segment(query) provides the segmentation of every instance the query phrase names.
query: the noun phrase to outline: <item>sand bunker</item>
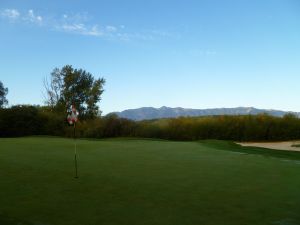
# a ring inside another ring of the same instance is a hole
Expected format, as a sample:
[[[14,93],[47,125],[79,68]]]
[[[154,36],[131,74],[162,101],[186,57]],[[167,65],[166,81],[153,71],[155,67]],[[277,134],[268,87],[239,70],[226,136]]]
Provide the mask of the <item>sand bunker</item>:
[[[250,142],[236,143],[244,146],[260,147],[264,148],[280,150],[296,151],[300,151],[300,147],[292,147],[292,145],[300,145],[300,141],[287,141],[283,142]]]

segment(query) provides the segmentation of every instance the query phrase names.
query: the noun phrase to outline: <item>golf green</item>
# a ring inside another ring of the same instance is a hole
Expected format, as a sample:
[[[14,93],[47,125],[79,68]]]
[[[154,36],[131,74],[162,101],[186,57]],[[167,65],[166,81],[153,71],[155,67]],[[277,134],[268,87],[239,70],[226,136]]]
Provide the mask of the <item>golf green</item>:
[[[153,140],[116,139],[100,140],[77,140],[79,179],[74,179],[74,143],[71,139],[42,137],[0,139],[0,224],[7,225],[249,225],[300,225],[300,153],[286,153],[282,154],[277,151],[240,147],[224,142],[213,141],[193,142],[176,142]]]

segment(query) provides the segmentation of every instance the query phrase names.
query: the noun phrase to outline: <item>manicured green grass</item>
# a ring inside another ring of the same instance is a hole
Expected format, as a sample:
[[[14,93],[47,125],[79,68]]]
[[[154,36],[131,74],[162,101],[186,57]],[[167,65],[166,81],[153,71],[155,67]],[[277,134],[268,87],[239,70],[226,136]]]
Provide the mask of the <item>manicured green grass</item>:
[[[90,140],[78,140],[79,168],[79,179],[74,179],[73,141],[69,139],[32,137],[28,138],[0,139],[0,224],[7,225],[147,225],[282,225],[300,225],[300,153],[286,153],[256,148],[243,148],[228,142],[213,141],[193,142],[175,142],[152,140],[137,140],[113,139],[100,141]]]

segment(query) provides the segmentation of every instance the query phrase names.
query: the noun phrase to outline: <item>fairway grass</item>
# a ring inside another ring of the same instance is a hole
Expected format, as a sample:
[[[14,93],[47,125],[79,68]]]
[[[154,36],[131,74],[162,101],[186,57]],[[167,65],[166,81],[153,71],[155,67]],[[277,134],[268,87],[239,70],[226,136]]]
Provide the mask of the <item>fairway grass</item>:
[[[300,152],[282,152],[250,147],[241,147],[229,142],[215,141],[187,142],[177,142],[153,140],[110,139],[101,141],[93,140],[77,140],[79,179],[74,179],[74,144],[71,139],[38,137],[0,139],[0,225],[249,225],[300,225]]]

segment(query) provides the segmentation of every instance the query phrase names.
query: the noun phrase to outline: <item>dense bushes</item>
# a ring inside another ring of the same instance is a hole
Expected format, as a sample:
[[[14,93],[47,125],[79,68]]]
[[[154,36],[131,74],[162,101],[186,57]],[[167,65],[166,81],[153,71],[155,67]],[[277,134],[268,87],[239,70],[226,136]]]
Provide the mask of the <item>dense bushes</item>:
[[[17,106],[7,109],[2,109],[0,112],[0,136],[15,136],[32,135],[39,134],[41,133],[43,129],[41,126],[43,124],[42,119],[38,114],[38,109],[32,106],[25,107]]]
[[[283,140],[300,139],[300,119],[293,115],[289,114],[281,118],[263,114],[255,116],[251,115],[241,116],[225,116],[193,117],[186,117],[135,122],[127,119],[119,118],[115,115],[111,114],[104,117],[91,120],[86,120],[78,122],[76,130],[79,137],[88,138],[127,137],[134,137],[157,138],[175,140],[223,139],[224,140],[247,141],[266,141]],[[8,109],[0,109],[0,137],[9,137],[31,135],[50,135],[72,137],[73,133],[73,129],[67,125],[65,121],[66,115],[63,113],[52,112],[48,107],[20,106],[16,106]]]
[[[163,137],[168,139],[179,140],[217,139],[241,141],[266,141],[300,139],[300,119],[292,115],[287,115],[283,118],[275,117],[264,114],[255,116],[251,115],[243,116],[220,116],[210,117],[186,118],[170,119],[169,122],[163,131]]]
[[[64,135],[65,129],[64,116],[57,113],[54,113],[43,108],[32,106],[18,105],[20,106],[14,106],[10,108],[6,109],[0,109],[0,137],[11,137],[33,135],[52,135],[59,136]]]

